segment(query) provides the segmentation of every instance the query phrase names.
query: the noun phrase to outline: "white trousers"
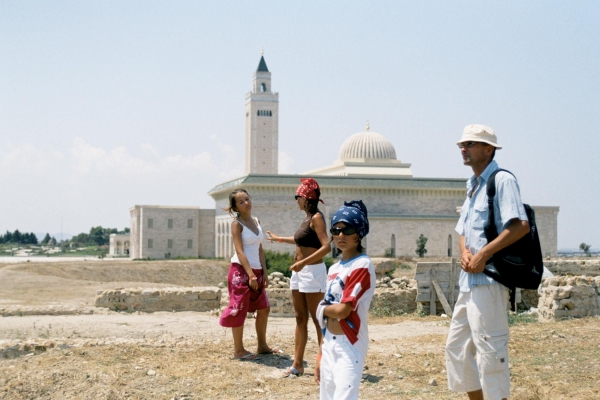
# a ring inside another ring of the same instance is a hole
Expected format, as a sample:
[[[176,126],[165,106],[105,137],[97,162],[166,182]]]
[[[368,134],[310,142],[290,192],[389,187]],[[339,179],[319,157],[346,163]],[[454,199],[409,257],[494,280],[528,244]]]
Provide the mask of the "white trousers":
[[[323,338],[322,351],[320,385],[320,400],[350,400],[359,398],[359,390],[365,358],[350,342],[345,335],[333,335],[327,330]]]
[[[499,283],[492,285],[478,285],[473,287],[470,292],[460,292],[457,302],[455,306],[446,345],[446,362],[449,390],[461,392],[469,392],[482,389],[485,400],[499,400],[510,396],[510,382],[508,352],[509,329],[508,325],[507,308],[509,297],[508,289]]]

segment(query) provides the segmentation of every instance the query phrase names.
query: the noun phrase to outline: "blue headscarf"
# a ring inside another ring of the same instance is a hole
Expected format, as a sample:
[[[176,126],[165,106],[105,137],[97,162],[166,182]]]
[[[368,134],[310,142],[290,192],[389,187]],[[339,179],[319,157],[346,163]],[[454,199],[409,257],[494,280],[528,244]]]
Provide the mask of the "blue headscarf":
[[[367,216],[368,215],[366,207],[362,201],[363,200],[355,200],[348,202],[344,202],[344,205],[333,215],[331,222],[332,228],[336,223],[343,222],[357,230],[356,231],[361,239],[369,233],[369,222]]]

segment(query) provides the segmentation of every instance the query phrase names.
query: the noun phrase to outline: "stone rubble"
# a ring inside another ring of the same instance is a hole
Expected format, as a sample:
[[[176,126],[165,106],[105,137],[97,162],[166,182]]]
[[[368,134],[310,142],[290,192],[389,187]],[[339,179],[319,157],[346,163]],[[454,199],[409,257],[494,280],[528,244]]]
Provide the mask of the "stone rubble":
[[[576,318],[600,315],[600,276],[593,277],[585,276],[556,276],[544,280],[539,290],[540,294],[538,313],[538,317],[541,322],[545,322],[569,318]]]

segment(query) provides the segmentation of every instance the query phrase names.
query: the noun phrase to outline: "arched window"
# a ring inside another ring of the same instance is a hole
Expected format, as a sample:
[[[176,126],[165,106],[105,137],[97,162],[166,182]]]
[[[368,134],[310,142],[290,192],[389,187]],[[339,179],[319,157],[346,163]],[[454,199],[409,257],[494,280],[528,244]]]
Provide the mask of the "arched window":
[[[265,83],[261,83],[261,92],[265,92],[267,91]]]
[[[448,257],[452,257],[452,246],[453,243],[452,239],[452,235],[449,235],[448,238]]]

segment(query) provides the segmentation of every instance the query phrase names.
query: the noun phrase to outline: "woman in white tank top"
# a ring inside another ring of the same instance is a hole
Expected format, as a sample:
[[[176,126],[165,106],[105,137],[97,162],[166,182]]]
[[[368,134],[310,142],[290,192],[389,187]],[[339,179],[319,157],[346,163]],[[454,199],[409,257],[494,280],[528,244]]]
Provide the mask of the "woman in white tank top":
[[[229,304],[220,317],[220,325],[232,328],[234,343],[234,359],[251,360],[257,358],[257,354],[264,354],[281,353],[279,349],[270,348],[266,341],[266,332],[270,305],[265,291],[268,286],[268,280],[265,260],[262,245],[264,237],[259,221],[251,216],[252,203],[249,194],[243,189],[238,189],[229,194],[229,206],[226,210],[235,218],[232,223],[231,229],[235,250],[228,273],[228,280]],[[258,344],[256,354],[244,349],[243,340],[243,326],[248,312],[256,312],[256,329]]]

